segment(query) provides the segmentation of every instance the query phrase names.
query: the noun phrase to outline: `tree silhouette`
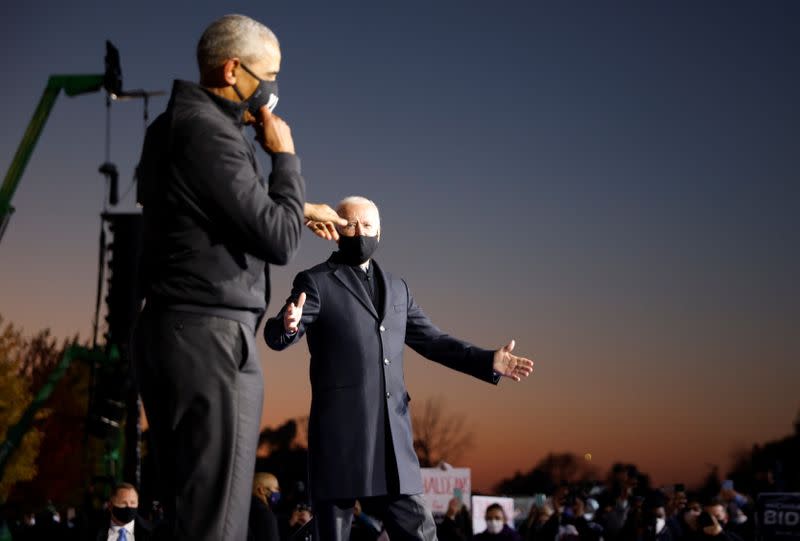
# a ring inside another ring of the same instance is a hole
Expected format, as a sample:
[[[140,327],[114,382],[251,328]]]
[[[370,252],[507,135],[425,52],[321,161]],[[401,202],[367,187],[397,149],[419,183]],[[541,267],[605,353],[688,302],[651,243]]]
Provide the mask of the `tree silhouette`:
[[[53,392],[45,408],[38,413],[33,427],[23,438],[21,446],[15,452],[6,470],[0,490],[0,499],[7,497],[10,504],[18,502],[34,506],[44,505],[48,500],[77,503],[81,500],[89,467],[85,459],[85,422],[88,405],[89,370],[85,363],[73,362]],[[77,336],[60,344],[51,334],[49,329],[42,330],[28,338],[12,324],[8,322],[0,333],[0,436],[4,437],[9,426],[15,423],[61,359],[66,348],[77,341]],[[24,471],[24,475],[8,473],[15,464]]]
[[[464,452],[473,445],[474,436],[472,432],[467,429],[466,416],[462,414],[452,414],[445,411],[444,400],[440,397],[427,399],[420,410],[413,410],[412,415],[412,423],[414,434],[414,448],[422,467],[433,467],[443,462],[454,463],[460,459]]]
[[[512,477],[502,480],[496,487],[497,492],[503,494],[530,494],[541,493],[550,494],[558,485],[592,481],[598,478],[596,469],[581,458],[571,453],[549,453],[531,470],[525,474],[518,472]]]
[[[0,332],[0,437],[5,440],[8,429],[19,421],[23,413],[33,398],[29,385],[24,376],[20,374],[18,359],[25,346],[25,339],[20,331],[8,322]],[[25,435],[7,464],[0,483],[0,502],[6,502],[12,488],[18,483],[33,479],[37,473],[36,460],[39,454],[43,433],[35,427]],[[0,326],[4,323],[0,315]]]
[[[290,419],[276,428],[264,427],[259,438],[259,448],[255,471],[262,472],[270,472],[278,478],[282,491],[286,496],[286,501],[282,505],[303,501],[307,501],[306,486],[308,478],[308,452],[305,444],[308,416],[296,419]]]
[[[760,445],[754,444],[749,454],[739,453],[727,478],[733,479],[736,490],[753,495],[766,491],[800,491],[800,410],[793,424],[794,432],[786,437]]]

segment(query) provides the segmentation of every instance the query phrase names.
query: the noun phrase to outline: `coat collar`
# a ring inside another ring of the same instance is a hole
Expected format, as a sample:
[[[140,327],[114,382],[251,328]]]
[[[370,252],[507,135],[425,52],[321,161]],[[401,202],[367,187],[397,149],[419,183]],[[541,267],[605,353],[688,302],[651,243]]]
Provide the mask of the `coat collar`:
[[[348,265],[335,262],[336,258],[333,254],[327,262],[330,268],[334,270],[333,274],[364,306],[378,321],[383,321],[386,315],[386,311],[389,304],[390,287],[386,275],[374,259],[370,260],[370,265],[374,265],[373,271],[376,278],[379,276],[384,286],[383,291],[384,300],[383,305],[383,314],[378,314],[363,284],[363,282],[355,272],[362,272]]]

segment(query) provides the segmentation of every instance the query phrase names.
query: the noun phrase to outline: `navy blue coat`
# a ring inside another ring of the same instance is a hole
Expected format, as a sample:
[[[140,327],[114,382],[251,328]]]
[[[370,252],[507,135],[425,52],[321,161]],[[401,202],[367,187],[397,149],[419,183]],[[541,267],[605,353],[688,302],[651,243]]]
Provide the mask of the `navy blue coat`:
[[[301,291],[307,294],[298,333],[287,337],[283,325],[284,306],[278,315],[267,322],[264,332],[268,346],[278,351],[294,344],[306,333],[310,356],[310,374],[312,397],[309,428],[310,482],[314,499],[357,498],[388,494],[387,472],[397,471],[400,494],[419,494],[423,490],[418,460],[414,450],[409,406],[410,398],[404,381],[403,352],[406,344],[424,357],[496,385],[499,378],[493,371],[493,351],[479,348],[444,333],[433,324],[414,300],[405,281],[382,271],[378,263],[372,262],[384,285],[383,314],[377,313],[361,280],[355,273],[360,271],[331,259],[296,275],[290,299],[295,303]]]

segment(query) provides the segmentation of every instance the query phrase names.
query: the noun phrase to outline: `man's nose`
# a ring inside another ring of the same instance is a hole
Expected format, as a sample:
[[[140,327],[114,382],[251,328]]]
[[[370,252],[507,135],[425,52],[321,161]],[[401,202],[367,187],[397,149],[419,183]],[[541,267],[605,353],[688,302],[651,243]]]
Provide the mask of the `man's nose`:
[[[363,236],[363,226],[359,223],[357,223],[356,226],[356,235],[359,236]]]

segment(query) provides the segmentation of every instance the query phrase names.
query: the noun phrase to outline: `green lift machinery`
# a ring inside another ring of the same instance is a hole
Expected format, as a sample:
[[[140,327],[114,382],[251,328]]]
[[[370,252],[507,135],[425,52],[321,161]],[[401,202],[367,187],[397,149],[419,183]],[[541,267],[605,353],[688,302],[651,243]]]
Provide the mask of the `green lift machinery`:
[[[108,96],[107,107],[112,99],[131,97],[144,98],[163,93],[127,92],[122,91],[122,76],[118,50],[107,40],[104,74],[50,75],[44,91],[16,152],[0,189],[0,238],[1,242],[14,210],[12,200],[38,140],[57,98],[62,91],[69,97],[105,90]],[[113,278],[109,283],[108,297],[116,299],[122,298],[124,308],[113,311],[109,303],[109,330],[104,347],[96,347],[96,321],[94,348],[73,346],[67,348],[62,358],[15,425],[11,426],[0,445],[0,480],[10,459],[25,435],[33,426],[37,413],[45,404],[73,361],[77,359],[91,364],[93,381],[110,368],[118,368],[127,361],[127,344],[126,329],[120,330],[120,325],[131,326],[136,310],[134,289],[126,285],[113,288]],[[115,228],[125,233],[118,240],[115,235],[114,244],[138,241],[137,228],[140,215],[103,213],[103,223],[109,223],[113,235]],[[104,423],[119,432],[120,416],[107,415],[103,405],[93,404],[96,392],[92,391],[87,427]],[[116,436],[113,443],[107,446],[103,462],[108,463],[111,456],[113,464],[104,470],[115,480],[121,480],[121,448],[124,444],[123,438]],[[101,402],[111,402],[121,406],[122,414],[136,408],[135,392],[125,391],[116,400],[109,397],[101,397]],[[117,275],[125,275],[130,283],[130,275],[135,272],[135,257],[129,254],[125,257],[116,257]],[[99,281],[101,285],[105,266],[105,253],[111,250],[111,245],[105,245],[104,228],[101,237],[101,268]],[[100,169],[112,182],[116,182],[116,167],[106,161]],[[138,408],[135,423],[133,434],[138,432]],[[109,261],[109,268],[114,272],[114,261]],[[99,284],[98,289],[98,314],[101,288]],[[147,109],[145,105],[145,122],[147,118]]]
[[[122,94],[122,81],[118,50],[107,40],[106,45],[105,72],[101,74],[61,75],[50,76],[42,96],[17,150],[0,189],[0,241],[1,241],[14,210],[12,199],[42,131],[58,96],[62,90],[68,97],[97,92],[103,87],[111,97]]]

